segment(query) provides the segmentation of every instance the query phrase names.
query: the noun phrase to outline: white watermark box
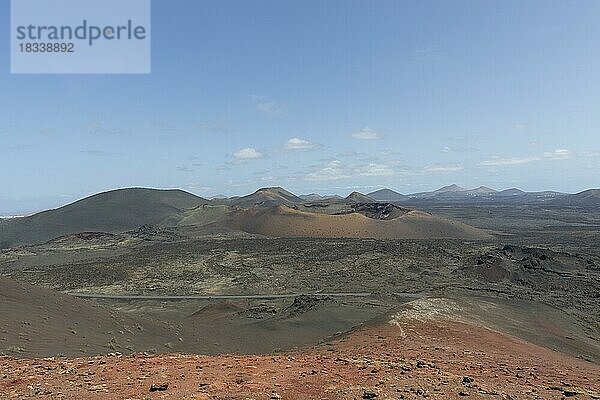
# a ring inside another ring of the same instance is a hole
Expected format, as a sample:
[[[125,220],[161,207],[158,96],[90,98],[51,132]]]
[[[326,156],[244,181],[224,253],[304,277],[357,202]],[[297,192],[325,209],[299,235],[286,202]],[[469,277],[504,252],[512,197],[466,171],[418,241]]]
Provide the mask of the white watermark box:
[[[30,74],[46,73],[59,74],[146,74],[151,72],[151,7],[150,0],[11,0],[11,72]]]

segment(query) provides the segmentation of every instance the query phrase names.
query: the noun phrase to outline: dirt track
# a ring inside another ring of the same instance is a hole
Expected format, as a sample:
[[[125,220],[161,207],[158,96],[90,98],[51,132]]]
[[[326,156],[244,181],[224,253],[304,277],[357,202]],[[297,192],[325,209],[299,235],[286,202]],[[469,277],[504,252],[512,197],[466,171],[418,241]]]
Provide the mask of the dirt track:
[[[71,293],[74,297],[99,299],[122,300],[173,300],[177,301],[184,300],[220,300],[243,299],[254,299],[261,300],[278,299],[295,298],[300,296],[317,298],[338,297],[369,297],[371,293],[364,292],[362,293],[307,293],[285,294],[242,295],[208,295],[186,296],[176,296],[178,295],[168,296],[138,295],[114,295],[106,294],[84,293]]]

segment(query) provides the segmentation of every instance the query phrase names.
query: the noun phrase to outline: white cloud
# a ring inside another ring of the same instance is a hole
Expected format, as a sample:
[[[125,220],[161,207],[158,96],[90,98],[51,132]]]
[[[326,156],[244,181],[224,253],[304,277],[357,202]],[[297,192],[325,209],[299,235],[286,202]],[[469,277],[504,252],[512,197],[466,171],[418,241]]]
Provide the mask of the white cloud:
[[[420,61],[431,60],[436,61],[440,59],[439,51],[438,47],[433,45],[423,47],[419,47],[415,49],[415,59]]]
[[[108,128],[104,126],[98,122],[91,122],[86,128],[90,134],[99,135],[116,135],[114,136],[123,135],[128,135],[132,132],[118,128]]]
[[[544,152],[542,156],[514,157],[506,158],[498,156],[492,156],[491,159],[483,161],[479,164],[482,166],[497,166],[514,165],[525,164],[544,160],[548,160],[552,161],[557,160],[565,160],[571,158],[571,151],[567,149],[556,149],[550,152]]]
[[[433,46],[429,45],[431,46],[415,48],[417,49],[414,51],[418,54],[424,54],[433,53],[437,51],[437,46]]]
[[[260,102],[256,104],[257,111],[258,110],[264,112],[268,114],[280,114],[281,112],[281,108],[274,102]]]
[[[326,165],[311,172],[306,175],[304,179],[311,181],[328,181],[333,180],[346,179],[358,176],[371,177],[389,176],[397,174],[389,165],[378,163],[372,163],[356,165],[351,165],[345,164],[338,160],[328,161]]]
[[[202,133],[211,133],[222,134],[229,133],[233,131],[233,129],[229,128],[225,122],[221,121],[215,122],[204,122],[195,124],[195,128]]]
[[[244,148],[237,151],[233,153],[234,158],[238,160],[244,160],[259,159],[263,157],[263,154],[258,151],[254,148],[248,147],[249,148]]]
[[[380,139],[381,135],[375,130],[367,126],[359,131],[352,134],[351,136],[356,139],[363,140],[373,140]]]
[[[444,173],[455,172],[463,170],[463,168],[461,165],[457,164],[440,165],[436,164],[437,165],[430,165],[423,168],[423,172],[428,173]]]
[[[356,159],[356,158],[368,156],[367,155],[366,153],[359,152],[352,150],[348,150],[343,152],[342,152],[335,155],[335,157],[342,158],[352,158]]]
[[[282,108],[274,101],[268,99],[263,96],[252,95],[252,100],[254,103],[257,110],[271,115],[282,114],[283,112]]]
[[[517,157],[505,158],[497,156],[492,156],[490,160],[481,161],[480,165],[485,166],[494,166],[515,165],[524,164],[540,160],[540,158],[535,156],[529,157]]]
[[[347,173],[346,169],[339,160],[332,160],[324,167],[316,171],[310,173],[306,175],[306,179],[310,181],[322,181],[335,180],[347,178],[351,176]]]
[[[389,149],[383,149],[378,152],[379,157],[380,156],[384,157],[395,156],[399,156],[403,154],[401,152]]]
[[[478,149],[474,147],[465,146],[461,145],[450,145],[442,148],[442,152],[447,154],[454,153],[459,153],[474,152],[478,151]]]
[[[546,152],[544,153],[544,157],[551,160],[562,160],[569,159],[571,155],[571,154],[570,150],[564,149],[555,149],[554,151],[550,152]]]
[[[41,128],[39,132],[43,135],[52,135],[57,133],[57,130],[53,128],[47,127],[45,128]]]
[[[526,124],[520,123],[518,123],[514,125],[514,129],[518,131],[523,131],[527,130],[528,126]]]
[[[119,155],[119,153],[114,153],[101,150],[91,149],[89,150],[84,150],[81,152],[90,156],[108,156]]]
[[[284,144],[283,149],[287,151],[304,150],[311,150],[320,146],[307,140],[306,140],[295,137],[290,139]]]
[[[364,176],[387,176],[394,175],[394,170],[388,166],[383,164],[370,163],[366,165],[362,166],[356,168],[355,172],[359,175]]]

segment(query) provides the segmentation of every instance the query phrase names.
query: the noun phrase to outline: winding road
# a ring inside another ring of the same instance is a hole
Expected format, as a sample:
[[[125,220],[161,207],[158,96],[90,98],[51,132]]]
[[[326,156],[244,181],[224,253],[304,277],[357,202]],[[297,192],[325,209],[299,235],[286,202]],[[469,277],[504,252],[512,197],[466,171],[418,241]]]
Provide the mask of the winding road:
[[[248,295],[163,295],[115,295],[107,294],[85,293],[67,293],[73,296],[81,298],[103,299],[116,300],[170,300],[174,301],[185,300],[215,300],[238,299],[264,299],[262,300],[274,299],[293,298],[301,296],[321,298],[326,297],[369,297],[372,293],[362,292],[357,293],[304,293],[282,294]]]

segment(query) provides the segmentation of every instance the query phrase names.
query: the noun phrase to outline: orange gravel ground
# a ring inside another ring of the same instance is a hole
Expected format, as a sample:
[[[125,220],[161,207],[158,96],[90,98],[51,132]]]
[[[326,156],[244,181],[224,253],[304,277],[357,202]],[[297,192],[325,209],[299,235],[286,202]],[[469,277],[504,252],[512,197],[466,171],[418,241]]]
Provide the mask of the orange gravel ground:
[[[600,399],[600,366],[537,346],[490,330],[458,322],[410,320],[402,323],[402,328],[390,325],[363,328],[338,340],[302,351],[273,355],[243,356],[238,355],[206,356],[173,354],[120,356],[116,355],[69,359],[22,359],[0,358],[0,399],[28,398],[69,399],[401,399],[429,398],[438,399],[472,398],[507,399]],[[153,384],[164,390],[150,391]]]

